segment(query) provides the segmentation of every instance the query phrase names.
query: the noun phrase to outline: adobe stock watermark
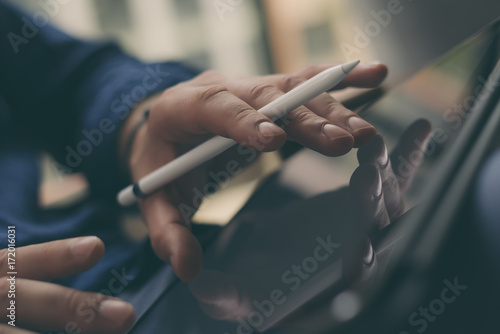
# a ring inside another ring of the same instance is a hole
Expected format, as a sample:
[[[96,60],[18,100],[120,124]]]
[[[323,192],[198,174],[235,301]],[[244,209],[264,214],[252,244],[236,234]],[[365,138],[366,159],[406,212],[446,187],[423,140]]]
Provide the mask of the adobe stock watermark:
[[[472,94],[463,99],[462,103],[456,103],[445,111],[443,115],[443,120],[449,123],[452,123],[451,128],[455,130],[461,127],[464,121],[469,117],[470,113],[467,113],[477,102],[486,100],[495,92],[500,85],[500,83],[491,79],[493,78],[486,79],[480,75],[476,78],[479,84],[475,87],[474,94]]]
[[[65,5],[71,2],[73,0],[39,0],[38,2],[40,9],[31,15],[31,20],[25,16],[21,18],[22,23],[23,23],[19,31],[7,33],[7,37],[16,55],[20,52],[20,47],[27,44],[39,34],[39,30],[49,24],[52,18],[59,14],[61,6]]]
[[[8,226],[7,234],[8,238],[7,255],[7,266],[6,279],[8,282],[9,288],[7,291],[8,304],[7,311],[8,325],[15,327],[16,325],[16,280],[17,276],[16,263],[16,226]]]
[[[343,54],[346,59],[353,59],[354,55],[359,55],[363,49],[367,48],[372,42],[376,38],[380,35],[382,31],[390,25],[394,17],[402,13],[404,8],[400,0],[389,0],[386,8],[378,11],[372,10],[370,12],[370,16],[374,19],[366,23],[363,27],[357,26],[353,29],[355,33],[353,44],[343,42],[340,44],[340,48]]]
[[[114,269],[110,271],[112,277],[105,288],[101,290],[94,297],[90,297],[80,303],[76,309],[76,315],[81,318],[86,324],[90,324],[96,317],[99,312],[99,308],[102,301],[107,297],[114,297],[121,293],[132,281],[135,277],[127,275],[126,268],[121,268],[120,271]],[[50,333],[51,334],[79,334],[84,333],[76,321],[70,321],[65,324],[64,332]]]
[[[224,21],[227,14],[230,13],[234,12],[235,9],[242,4],[245,0],[213,0],[212,4],[214,9],[218,16],[221,21]]]
[[[454,277],[453,282],[447,279],[443,280],[444,287],[441,292],[438,298],[432,300],[424,306],[420,306],[418,310],[410,315],[408,319],[409,325],[413,327],[417,333],[423,333],[432,323],[436,321],[439,316],[444,313],[447,308],[448,307],[457,300],[468,287],[468,286],[460,284],[458,281],[458,277]],[[410,331],[402,331],[398,334],[410,334]]]
[[[236,318],[238,325],[236,329],[236,334],[249,334],[258,333],[260,328],[264,325],[266,319],[270,318],[280,306],[287,302],[285,291],[293,292],[298,290],[301,286],[321,268],[321,264],[327,261],[341,246],[341,244],[333,242],[330,234],[326,238],[316,237],[316,245],[310,254],[297,264],[293,264],[290,268],[283,272],[281,276],[281,280],[286,289],[273,289],[269,294],[269,298],[262,300],[252,300],[253,310],[245,318],[241,317]],[[226,331],[225,334],[230,334]]]
[[[64,163],[52,162],[51,166],[58,179],[61,180],[64,175],[73,173],[81,164],[85,158],[91,155],[95,148],[102,144],[106,135],[110,135],[118,129],[119,125],[110,118],[104,116],[94,129],[83,129],[81,133],[82,139],[74,146],[67,145],[65,148],[66,153]],[[161,70],[160,65],[155,68],[148,66],[145,68],[146,74],[140,84],[135,86],[130,92],[122,94],[111,102],[110,109],[113,114],[119,115],[118,120],[123,121],[128,117],[130,113],[139,103],[143,101],[156,90],[161,83],[170,75],[170,72]]]

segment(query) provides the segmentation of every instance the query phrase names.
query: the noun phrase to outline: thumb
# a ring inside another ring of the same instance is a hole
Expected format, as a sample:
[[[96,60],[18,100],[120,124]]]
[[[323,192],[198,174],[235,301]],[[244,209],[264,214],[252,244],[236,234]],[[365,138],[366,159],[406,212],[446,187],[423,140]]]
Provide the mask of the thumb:
[[[184,221],[179,211],[173,204],[168,197],[165,191],[160,191],[140,201],[140,208],[148,226],[152,246],[158,257],[172,266],[174,271],[182,281],[188,282],[195,278],[202,268],[202,249],[200,244],[191,232],[189,228],[189,223]]]

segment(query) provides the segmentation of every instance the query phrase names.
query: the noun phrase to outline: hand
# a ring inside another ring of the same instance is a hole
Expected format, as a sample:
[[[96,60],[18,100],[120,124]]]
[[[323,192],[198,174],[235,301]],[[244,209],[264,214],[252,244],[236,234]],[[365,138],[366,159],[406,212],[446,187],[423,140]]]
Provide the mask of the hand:
[[[31,333],[27,330],[37,331],[97,333],[124,333],[131,328],[135,319],[135,314],[131,305],[117,299],[94,293],[83,292],[46,282],[52,279],[71,276],[89,269],[98,263],[104,254],[104,246],[101,240],[95,237],[84,237],[57,241],[23,247],[16,249],[16,266],[17,276],[15,282],[15,298],[8,297],[11,286],[7,276],[0,278],[0,305],[2,312],[0,328],[0,332],[16,334]],[[5,274],[10,271],[7,266],[7,249],[2,249],[0,253],[0,271]],[[15,327],[5,324],[11,320],[8,316],[11,312],[6,309],[10,306],[11,300],[15,300]],[[89,307],[89,301],[95,302]]]
[[[288,138],[329,156],[342,155],[365,142],[376,134],[374,127],[344,107],[329,95],[325,93],[289,114],[282,129],[257,110],[332,65],[318,65],[309,67],[290,75],[277,75],[246,79],[229,79],[216,72],[206,72],[195,78],[166,90],[154,103],[147,124],[139,130],[133,145],[129,163],[133,182],[167,163],[213,134],[231,138],[246,147],[260,151],[270,151],[278,149]],[[202,189],[207,170],[203,168],[198,168],[155,194],[140,201],[140,207],[149,228],[152,246],[159,257],[172,265],[173,269],[183,281],[191,281],[202,269],[202,253],[200,245],[189,229],[189,216],[179,211],[179,206],[184,203],[197,209],[194,189]],[[387,69],[383,64],[370,65],[359,65],[337,88],[350,86],[365,87],[375,87],[386,77]],[[257,155],[248,149],[238,153],[236,160],[244,158],[249,162]],[[223,164],[230,160],[218,159]]]
[[[431,124],[426,120],[421,119],[411,124],[401,136],[397,145],[389,155],[382,136],[377,135],[366,145],[358,151],[358,160],[360,165],[353,174],[350,181],[351,197],[356,208],[357,220],[366,224],[359,228],[370,234],[383,228],[399,217],[404,211],[404,204],[402,196],[409,188],[416,170],[419,165],[431,134]]]
[[[366,282],[379,274],[381,262],[380,254],[375,253],[369,237],[401,216],[404,211],[404,204],[401,198],[408,188],[421,159],[432,128],[427,120],[419,120],[412,124],[401,137],[397,146],[390,156],[381,136],[376,136],[358,151],[359,166],[352,175],[349,186],[305,200],[296,202],[276,212],[260,212],[241,217],[226,228],[212,248],[216,253],[212,257],[216,256],[217,270],[205,270],[188,286],[205,313],[214,318],[224,320],[234,320],[240,317],[245,318],[254,310],[254,301],[269,300],[269,292],[275,289],[307,295],[309,291],[300,290],[305,283],[322,270],[342,257],[343,282],[352,285]],[[299,274],[283,276],[294,265],[302,265],[305,259],[313,259],[318,238],[329,240],[339,247],[333,247],[330,255],[323,250],[321,254],[322,260],[316,260],[316,266],[309,264],[309,268],[317,268],[309,271],[302,270],[302,279],[298,280]]]

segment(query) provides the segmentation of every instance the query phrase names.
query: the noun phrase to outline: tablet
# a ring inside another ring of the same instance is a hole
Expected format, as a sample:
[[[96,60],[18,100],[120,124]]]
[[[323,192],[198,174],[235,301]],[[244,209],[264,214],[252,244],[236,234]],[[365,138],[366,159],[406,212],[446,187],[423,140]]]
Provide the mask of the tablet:
[[[392,186],[372,174],[373,168],[369,166],[359,170],[355,152],[339,158],[325,158],[305,149],[288,159],[283,170],[268,180],[236,217],[207,244],[204,256],[204,273],[191,285],[165,282],[173,274],[168,266],[162,267],[138,288],[122,297],[131,301],[136,308],[139,320],[130,333],[160,332],[171,333],[303,333],[306,327],[308,333],[327,331],[357,319],[388,289],[388,282],[402,276],[397,272],[410,263],[413,269],[424,268],[436,255],[442,236],[447,228],[445,216],[436,223],[434,218],[446,204],[444,194],[456,185],[456,179],[481,131],[486,125],[499,92],[498,82],[495,78],[500,68],[496,68],[500,55],[499,23],[496,22],[378,100],[360,110],[360,114],[377,128],[389,151],[399,153],[386,160],[379,146],[373,146],[381,165],[390,160],[398,182],[397,198],[405,209],[379,210],[386,199],[380,195],[379,188]],[[351,259],[357,255],[365,262],[352,265]],[[366,243],[367,236],[371,241],[374,257]],[[432,130],[425,125],[432,124]]]

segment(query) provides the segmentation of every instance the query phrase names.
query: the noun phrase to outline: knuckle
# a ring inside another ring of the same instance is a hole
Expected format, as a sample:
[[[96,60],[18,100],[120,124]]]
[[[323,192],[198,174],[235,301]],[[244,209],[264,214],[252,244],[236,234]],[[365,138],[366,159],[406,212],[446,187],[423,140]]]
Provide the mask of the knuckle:
[[[258,84],[251,87],[249,91],[250,98],[254,100],[255,100],[266,94],[273,92],[277,91],[276,90],[275,86],[274,86],[270,84],[261,83],[263,84]]]
[[[200,91],[197,100],[202,104],[211,102],[215,99],[216,99],[221,95],[227,92],[227,88],[225,86],[221,85],[212,85],[207,87],[203,87]]]
[[[324,108],[326,117],[335,116],[333,115],[340,117],[347,117],[352,116],[352,112],[350,111],[346,108],[338,101],[333,98],[327,94],[323,95],[319,103],[321,103],[321,107]]]
[[[347,121],[352,117],[357,117],[356,114],[351,111],[343,106],[341,103],[338,103],[338,106],[333,109],[332,113],[333,113],[344,119],[346,121]]]
[[[299,123],[303,123],[309,121],[314,118],[314,115],[310,112],[306,110],[307,109],[301,107],[290,114],[290,120],[298,124]]]
[[[236,140],[243,135],[242,129],[244,124],[248,124],[255,123],[256,119],[255,120],[254,116],[261,117],[260,114],[255,115],[253,110],[248,108],[246,105],[236,104],[231,108],[232,110],[231,119],[224,123],[224,128],[227,134],[232,138]]]
[[[345,109],[343,105],[339,102],[336,100],[332,98],[328,98],[325,102],[325,106],[330,113],[334,113],[340,110]]]
[[[248,116],[253,114],[253,109],[249,108],[246,104],[236,104],[236,103],[232,106],[231,110],[233,110],[233,113],[232,113],[234,121],[239,122],[240,122],[245,118]],[[233,123],[235,122],[227,122],[228,128],[233,128],[235,124]],[[260,113],[258,116],[260,117]]]
[[[82,303],[85,303],[84,297],[85,295],[84,293],[77,290],[69,289],[66,293],[67,308],[72,316],[77,314],[77,310],[81,307]]]
[[[294,88],[303,82],[303,81],[300,77],[293,75],[286,75],[283,79],[283,84],[286,91],[290,90]]]
[[[325,116],[325,118],[334,119],[338,123],[343,124],[348,127],[348,122],[351,117],[355,117],[356,115],[351,111],[344,107],[341,103],[337,102],[332,102],[330,106],[329,107],[328,112]]]

